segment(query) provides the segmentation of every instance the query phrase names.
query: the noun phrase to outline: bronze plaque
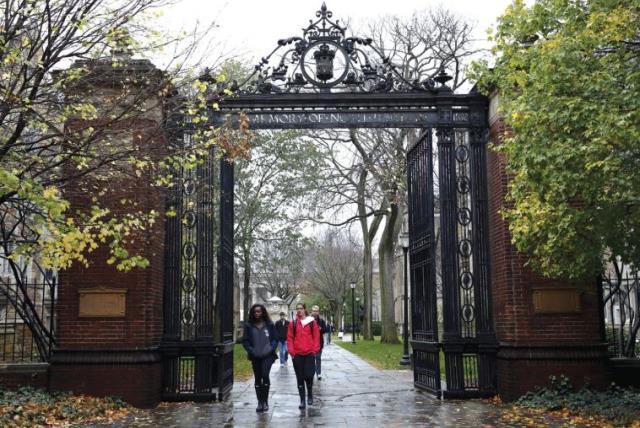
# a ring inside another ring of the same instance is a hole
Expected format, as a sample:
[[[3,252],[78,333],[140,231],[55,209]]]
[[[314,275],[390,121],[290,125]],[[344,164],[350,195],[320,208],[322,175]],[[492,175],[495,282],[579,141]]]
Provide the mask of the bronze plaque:
[[[128,289],[120,288],[109,288],[97,287],[99,288],[78,289],[79,297],[79,317],[125,317],[125,305],[126,301],[125,296]]]
[[[581,311],[580,302],[580,296],[577,288],[565,287],[550,287],[546,288],[533,288],[533,304],[535,313],[575,313]]]

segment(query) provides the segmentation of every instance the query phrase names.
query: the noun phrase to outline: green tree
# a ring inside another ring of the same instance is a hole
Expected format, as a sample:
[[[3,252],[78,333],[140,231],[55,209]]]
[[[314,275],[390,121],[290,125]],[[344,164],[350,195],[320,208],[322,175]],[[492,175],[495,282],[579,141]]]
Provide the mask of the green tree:
[[[351,226],[357,219],[361,230],[363,246],[362,258],[363,272],[363,299],[364,305],[363,336],[364,340],[374,340],[371,325],[373,298],[373,256],[374,240],[383,218],[387,213],[383,206],[383,196],[364,163],[361,156],[344,130],[324,130],[309,134],[324,155],[325,161],[322,184],[316,195],[318,199],[316,203],[317,211],[314,222],[336,227]],[[340,217],[344,211],[351,212],[354,204],[358,212],[349,218],[332,221],[324,219],[324,214],[327,212]],[[369,152],[374,150],[368,146]]]
[[[198,134],[199,140],[188,148],[188,153],[174,153],[166,158],[139,148],[165,130],[147,129],[134,137],[118,130],[131,129],[131,122],[150,119],[161,128],[162,112],[173,90],[180,90],[196,101],[186,106],[195,122],[200,119],[207,84],[183,77],[184,67],[158,70],[148,60],[132,58],[161,52],[162,47],[174,47],[182,41],[158,34],[151,23],[158,7],[167,3],[162,0],[135,0],[124,2],[105,0],[31,0],[0,2],[2,21],[0,28],[0,261],[9,264],[12,275],[0,281],[0,296],[8,300],[31,330],[42,358],[53,337],[37,312],[28,288],[25,266],[35,263],[45,279],[52,278],[51,271],[68,268],[72,263],[88,263],[86,255],[100,246],[108,247],[107,261],[122,270],[146,266],[148,262],[131,251],[131,242],[162,213],[146,212],[133,201],[121,201],[129,209],[118,212],[100,203],[114,179],[150,180],[152,185],[164,186],[171,182],[170,169],[171,165],[194,166],[215,142],[213,133],[205,130]],[[94,196],[90,206],[78,213],[70,209],[73,193]],[[191,52],[187,47],[184,53],[168,59],[182,63]],[[124,77],[122,69],[132,64],[134,71]]]
[[[252,282],[253,262],[256,256],[256,243],[277,240],[289,240],[299,234],[300,219],[309,207],[305,203],[305,196],[317,187],[318,167],[320,163],[317,149],[303,139],[300,131],[283,131],[279,132],[264,131],[253,134],[250,159],[239,159],[236,163],[235,182],[235,230],[234,234],[237,254],[243,275],[243,310],[247,314],[250,304],[250,286]]]
[[[615,254],[634,266],[640,266],[640,5],[637,0],[540,0],[529,7],[519,0],[509,6],[498,22],[493,39],[496,59],[493,68],[486,61],[474,64],[471,74],[485,91],[498,90],[503,118],[512,131],[498,148],[505,154],[512,177],[509,190],[510,205],[504,209],[514,243],[519,250],[529,255],[531,266],[547,276],[581,279],[595,276]]]

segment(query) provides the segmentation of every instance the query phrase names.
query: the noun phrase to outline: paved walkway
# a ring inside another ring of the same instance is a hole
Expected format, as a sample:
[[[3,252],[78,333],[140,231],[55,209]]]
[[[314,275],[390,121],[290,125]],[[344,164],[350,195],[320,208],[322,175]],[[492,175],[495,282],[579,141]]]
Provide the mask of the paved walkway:
[[[302,411],[298,409],[299,400],[297,392],[294,370],[291,364],[282,368],[276,362],[271,373],[270,411],[261,415],[255,412],[256,402],[252,381],[235,383],[230,401],[222,403],[188,403],[164,404],[153,410],[139,412],[116,424],[94,426],[127,427],[287,427],[402,427],[460,427],[515,426],[501,423],[496,408],[483,400],[451,401],[441,401],[415,390],[412,383],[412,373],[408,371],[381,371],[349,352],[332,343],[323,351],[323,380],[314,382],[316,404]]]

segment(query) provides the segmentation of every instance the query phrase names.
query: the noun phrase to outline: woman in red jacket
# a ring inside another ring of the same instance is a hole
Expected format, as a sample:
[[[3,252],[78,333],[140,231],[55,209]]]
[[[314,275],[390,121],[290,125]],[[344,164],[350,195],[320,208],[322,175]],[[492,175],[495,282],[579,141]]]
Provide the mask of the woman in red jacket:
[[[297,381],[300,402],[299,409],[306,409],[306,404],[313,405],[313,397],[312,390],[315,371],[315,355],[320,351],[320,333],[318,325],[314,318],[309,315],[303,302],[296,305],[296,319],[289,323],[287,338],[287,343],[288,351],[292,358]],[[305,383],[307,391],[305,403]]]

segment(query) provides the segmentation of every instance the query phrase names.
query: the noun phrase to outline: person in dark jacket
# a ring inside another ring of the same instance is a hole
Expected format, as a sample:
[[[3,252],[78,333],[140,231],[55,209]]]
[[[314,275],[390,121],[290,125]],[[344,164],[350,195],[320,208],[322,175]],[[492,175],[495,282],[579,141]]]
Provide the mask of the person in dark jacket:
[[[269,378],[271,367],[277,356],[275,352],[277,345],[275,327],[269,316],[265,307],[260,304],[254,304],[249,311],[248,320],[244,325],[244,333],[242,343],[251,361],[255,380],[255,389],[258,402],[257,412],[264,412],[268,410],[268,397],[270,385],[270,378]]]
[[[288,358],[287,345],[287,334],[289,322],[286,318],[286,314],[284,312],[280,312],[280,319],[275,323],[276,335],[277,343],[278,341],[280,363],[281,367],[285,366],[287,362]]]
[[[292,356],[300,400],[299,409],[306,409],[306,404],[313,405],[313,379],[315,372],[315,356],[320,350],[320,332],[317,323],[313,317],[309,316],[306,307],[303,303],[296,304],[296,318],[289,324],[287,338],[288,353]],[[305,402],[305,385],[307,393]]]
[[[318,380],[322,380],[321,367],[321,358],[322,352],[324,345],[324,336],[327,331],[327,325],[324,319],[321,318],[319,314],[319,306],[315,305],[312,308],[312,315],[316,321],[318,325],[320,333],[320,350],[316,353],[315,358],[315,372],[317,376]]]

